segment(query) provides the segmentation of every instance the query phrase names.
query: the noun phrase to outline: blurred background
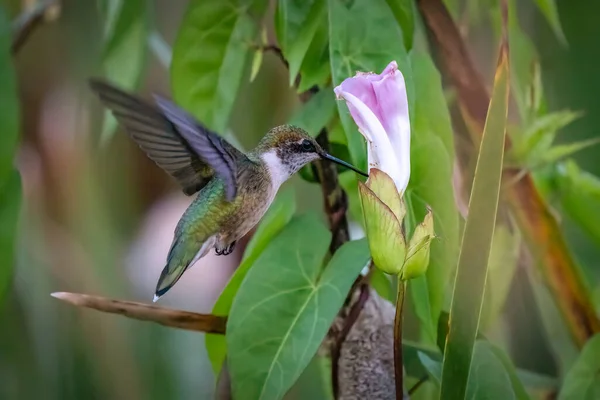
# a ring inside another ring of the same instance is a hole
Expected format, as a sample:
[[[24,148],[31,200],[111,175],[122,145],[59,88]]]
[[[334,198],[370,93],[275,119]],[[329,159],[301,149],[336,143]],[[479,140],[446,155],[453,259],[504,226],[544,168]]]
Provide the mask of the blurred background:
[[[154,92],[169,96],[168,48],[172,45],[188,1],[153,1],[135,42],[123,44],[112,58],[103,53],[106,30],[104,2],[65,0],[32,33],[14,58],[21,109],[20,145],[15,162],[21,174],[24,192],[18,232],[15,272],[6,295],[0,299],[0,399],[57,399],[92,398],[129,399],[210,399],[214,390],[214,376],[207,359],[203,335],[66,306],[49,296],[52,291],[70,291],[150,303],[177,221],[192,199],[181,194],[175,182],[150,161],[120,129],[110,140],[104,140],[104,111],[88,90],[86,79],[93,76],[128,77],[134,91],[146,99]],[[568,46],[561,45],[544,17],[531,1],[518,6],[521,25],[533,40],[540,54],[543,84],[549,109],[583,110],[584,116],[564,129],[558,139],[567,142],[600,136],[600,76],[597,72],[600,55],[599,1],[561,0],[556,2]],[[288,120],[300,102],[288,82],[288,72],[276,55],[267,52],[255,81],[244,80],[230,122],[229,137],[247,150],[270,128]],[[244,247],[240,245],[230,257],[206,256],[161,301],[162,306],[208,313],[240,259]],[[510,335],[514,347],[534,352],[516,363],[553,375],[557,368],[541,335],[540,322],[528,310],[528,291],[519,289],[517,282],[507,307],[515,311],[506,318],[514,318]],[[470,45],[470,50],[489,83],[498,49],[489,26],[492,0],[448,0]],[[599,305],[600,249],[580,227],[561,212],[560,217],[570,245],[593,291]],[[295,176],[287,185],[296,186],[299,209],[322,209],[321,189]],[[598,148],[592,147],[576,155],[579,166],[599,176]],[[34,0],[5,0],[1,3],[11,20],[38,5]],[[274,42],[273,27],[268,26],[269,38]]]

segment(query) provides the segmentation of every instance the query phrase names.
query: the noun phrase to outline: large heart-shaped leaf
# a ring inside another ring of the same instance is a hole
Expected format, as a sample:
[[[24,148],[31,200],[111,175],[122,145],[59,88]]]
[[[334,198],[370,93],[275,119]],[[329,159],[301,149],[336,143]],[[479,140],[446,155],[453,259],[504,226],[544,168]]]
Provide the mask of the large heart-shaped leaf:
[[[296,211],[295,194],[291,188],[280,192],[261,221],[246,248],[243,259],[214,305],[212,314],[220,316],[228,316],[235,296],[246,275],[260,255],[273,239],[289,222]],[[205,340],[207,353],[216,374],[219,370],[226,356],[226,341],[222,335],[207,334]]]
[[[352,284],[369,259],[368,247],[365,240],[349,242],[343,245],[324,269],[322,264],[330,243],[331,233],[313,213],[292,220],[270,244],[260,256],[242,284],[232,306],[227,326],[228,364],[232,382],[234,398],[279,399],[283,397],[313,357],[326,334],[335,316],[341,307]]]
[[[186,109],[210,128],[220,133],[224,133],[246,66],[252,45],[256,45],[259,30],[256,18],[263,13],[267,2],[263,0],[231,0],[213,1],[195,0],[190,2],[179,30],[173,51],[173,58],[171,68],[171,82],[173,95],[177,103]]]
[[[410,111],[412,133],[411,138],[411,178],[406,195],[411,218],[407,218],[407,229],[410,233],[424,217],[427,205],[433,212],[436,235],[439,239],[434,241],[431,246],[430,261],[426,276],[411,280],[409,284],[415,310],[422,324],[422,331],[432,344],[435,343],[435,335],[438,317],[444,305],[450,275],[455,266],[458,252],[458,214],[454,199],[452,176],[454,157],[453,133],[449,113],[444,96],[440,75],[429,56],[425,54],[420,54],[413,51],[410,56],[414,80],[415,100]]]

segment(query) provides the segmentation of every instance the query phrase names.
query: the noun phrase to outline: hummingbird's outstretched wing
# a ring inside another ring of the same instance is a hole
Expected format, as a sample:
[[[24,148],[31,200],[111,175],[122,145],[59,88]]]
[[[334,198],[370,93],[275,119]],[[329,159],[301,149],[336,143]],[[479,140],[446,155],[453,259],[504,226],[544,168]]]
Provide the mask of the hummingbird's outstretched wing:
[[[203,160],[213,168],[216,173],[224,180],[226,197],[228,201],[232,201],[237,193],[237,180],[238,166],[246,156],[221,137],[209,130],[201,124],[192,116],[184,110],[169,100],[160,96],[154,95],[157,104],[169,121],[175,125],[177,130],[193,150]]]
[[[227,198],[232,199],[236,192],[236,160],[246,156],[224,140],[201,125],[191,117],[176,117],[186,112],[173,105],[167,110],[160,110],[129,94],[103,81],[93,79],[89,81],[92,90],[96,92],[106,107],[110,109],[115,117],[126,129],[132,138],[153,161],[178,181],[186,195],[192,195],[205,186],[217,173],[226,182]],[[189,126],[180,126],[186,120]]]

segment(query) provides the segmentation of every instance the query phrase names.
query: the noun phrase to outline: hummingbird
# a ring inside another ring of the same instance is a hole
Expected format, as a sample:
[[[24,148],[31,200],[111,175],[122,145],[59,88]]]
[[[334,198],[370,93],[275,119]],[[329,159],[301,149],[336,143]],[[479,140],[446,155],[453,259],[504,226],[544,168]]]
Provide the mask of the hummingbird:
[[[268,131],[253,150],[243,153],[197,120],[189,113],[171,101],[158,95],[154,95],[154,105],[101,80],[90,79],[90,87],[148,157],[176,180],[185,194],[189,196],[197,194],[177,224],[165,265],[158,280],[153,301],[155,302],[176,284],[185,271],[214,248],[217,255],[229,255],[234,249],[237,241],[249,232],[261,219],[273,201],[278,190],[284,182],[306,164],[319,158],[328,160],[353,170],[364,176],[368,175],[352,165],[329,154],[303,129],[289,125],[278,126]]]

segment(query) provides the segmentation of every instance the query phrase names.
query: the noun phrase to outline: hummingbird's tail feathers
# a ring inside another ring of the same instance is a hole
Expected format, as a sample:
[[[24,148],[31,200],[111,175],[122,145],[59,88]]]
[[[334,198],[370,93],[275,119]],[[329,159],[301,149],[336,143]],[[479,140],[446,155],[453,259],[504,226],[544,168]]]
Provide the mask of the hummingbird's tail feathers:
[[[213,236],[204,241],[198,251],[198,242],[191,238],[186,239],[182,236],[176,236],[170,250],[167,260],[167,264],[162,271],[156,287],[153,303],[155,302],[173,287],[178,281],[187,269],[196,263],[196,261],[205,256],[215,246],[216,238]]]
[[[165,171],[175,178],[182,188],[185,194],[192,195],[205,186],[214,175],[212,168],[198,157],[178,131],[175,125],[157,108],[128,93],[110,84],[98,79],[90,79],[90,87],[126,130],[130,136],[146,154],[153,161]]]

